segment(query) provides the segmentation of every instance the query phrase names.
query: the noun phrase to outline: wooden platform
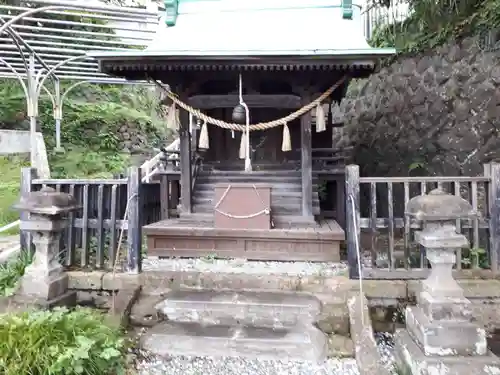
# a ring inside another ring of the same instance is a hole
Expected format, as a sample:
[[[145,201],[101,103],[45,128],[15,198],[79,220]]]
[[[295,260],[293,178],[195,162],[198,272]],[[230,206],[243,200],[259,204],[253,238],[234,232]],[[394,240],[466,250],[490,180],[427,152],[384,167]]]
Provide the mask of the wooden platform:
[[[339,245],[345,238],[344,232],[334,219],[307,225],[290,224],[278,223],[276,228],[268,230],[226,229],[216,229],[210,222],[187,222],[179,220],[165,220],[144,227],[143,232],[147,237],[148,255],[164,257],[194,257],[215,256],[221,258],[240,258],[256,260],[305,261],[323,261],[336,262],[340,260]]]

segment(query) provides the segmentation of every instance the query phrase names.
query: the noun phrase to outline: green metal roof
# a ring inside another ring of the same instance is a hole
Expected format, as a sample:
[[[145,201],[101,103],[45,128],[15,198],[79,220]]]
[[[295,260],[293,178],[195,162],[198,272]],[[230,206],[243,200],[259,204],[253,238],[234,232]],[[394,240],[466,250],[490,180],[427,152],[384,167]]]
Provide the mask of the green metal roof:
[[[294,56],[338,60],[355,59],[360,62],[375,62],[381,57],[389,56],[395,53],[394,49],[385,49],[371,48],[364,39],[360,7],[352,4],[351,0],[165,0],[166,15],[159,23],[156,36],[150,45],[143,51],[102,51],[90,52],[89,55],[105,63],[118,62],[123,65],[128,62],[170,59],[206,59],[219,58],[223,60],[231,58],[257,57],[262,58],[273,56]]]

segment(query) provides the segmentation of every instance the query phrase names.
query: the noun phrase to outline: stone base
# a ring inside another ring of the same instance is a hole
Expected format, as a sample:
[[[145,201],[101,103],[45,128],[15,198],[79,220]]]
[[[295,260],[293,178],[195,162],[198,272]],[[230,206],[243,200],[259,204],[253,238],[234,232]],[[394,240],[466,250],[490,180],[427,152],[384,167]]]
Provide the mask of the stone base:
[[[432,320],[459,320],[468,322],[472,320],[471,303],[468,299],[462,296],[456,297],[436,297],[425,291],[423,291],[418,295],[417,304],[428,318]]]
[[[419,345],[422,349],[425,355],[443,356],[458,355],[468,356],[487,355],[487,348],[486,333],[484,329],[473,323],[461,321],[430,321],[419,306],[413,306],[406,309],[406,323],[408,332]]]
[[[228,326],[206,326],[196,323],[183,323],[165,322],[157,325],[140,338],[142,348],[154,354],[161,356],[181,355],[188,356],[245,357],[249,358],[291,360],[321,362],[327,359],[328,345],[327,337],[323,333],[313,326],[297,327],[290,329],[271,329],[252,327]]]
[[[394,336],[395,342],[395,357],[397,366],[401,373],[407,375],[485,375],[500,374],[500,359],[489,352],[484,356],[466,356],[432,357],[426,355],[410,336],[406,330],[398,330]]]
[[[67,292],[69,280],[67,273],[61,273],[51,276],[40,275],[35,271],[27,271],[27,273],[22,277],[19,290],[16,294],[25,296],[29,299],[52,300],[56,299]]]

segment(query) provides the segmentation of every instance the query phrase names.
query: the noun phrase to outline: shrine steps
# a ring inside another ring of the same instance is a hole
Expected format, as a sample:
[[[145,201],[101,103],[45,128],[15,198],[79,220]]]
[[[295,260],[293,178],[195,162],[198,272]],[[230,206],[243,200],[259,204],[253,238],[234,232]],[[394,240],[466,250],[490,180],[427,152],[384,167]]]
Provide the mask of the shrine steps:
[[[260,170],[249,173],[239,170],[217,170],[210,167],[206,167],[198,173],[194,189],[192,202],[193,206],[192,213],[210,214],[214,212],[215,187],[217,184],[224,183],[230,184],[233,183],[266,184],[271,186],[271,211],[273,216],[284,216],[291,217],[289,221],[298,222],[304,221],[302,217],[302,195],[301,172],[294,169],[285,169],[282,165],[282,169],[266,170]],[[313,179],[313,199],[312,214],[316,216],[320,214],[319,187],[319,181],[315,176]],[[305,220],[310,222],[313,217],[310,217]]]
[[[141,345],[146,350],[160,356],[181,355],[192,356],[241,357],[264,359],[297,360],[317,362],[325,361],[328,354],[328,337],[314,325],[321,313],[322,305],[316,297],[307,294],[277,291],[248,291],[189,289],[167,292],[164,300],[156,305],[159,320],[141,339]]]

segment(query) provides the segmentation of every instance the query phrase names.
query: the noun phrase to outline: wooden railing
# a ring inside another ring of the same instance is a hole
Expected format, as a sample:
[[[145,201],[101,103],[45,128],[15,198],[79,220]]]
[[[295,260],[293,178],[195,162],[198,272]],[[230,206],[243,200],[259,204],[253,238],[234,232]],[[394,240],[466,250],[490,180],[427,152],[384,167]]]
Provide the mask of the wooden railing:
[[[362,262],[362,278],[388,278],[401,279],[426,277],[429,266],[425,257],[425,250],[416,244],[413,238],[414,231],[421,229],[421,224],[405,216],[405,207],[409,200],[415,196],[427,194],[431,189],[439,187],[448,192],[466,199],[479,214],[477,218],[456,221],[457,231],[466,235],[470,243],[470,248],[459,250],[457,254],[456,270],[463,273],[476,272],[483,274],[487,271],[493,273],[498,271],[500,244],[500,193],[499,189],[500,175],[500,164],[487,164],[484,169],[484,176],[473,177],[359,177],[359,167],[355,165],[346,166],[346,213],[347,227],[346,232],[349,264],[351,277],[358,277],[358,261]]]
[[[81,209],[69,215],[70,224],[61,241],[63,251],[61,255],[66,266],[71,267],[99,269],[107,269],[116,268],[120,270],[125,269],[130,272],[141,272],[141,262],[142,238],[141,227],[149,221],[156,221],[154,216],[160,213],[159,207],[156,213],[151,214],[151,210],[146,209],[150,203],[147,198],[152,196],[146,190],[154,188],[158,189],[159,184],[142,184],[140,170],[137,166],[128,169],[128,177],[121,179],[36,179],[36,170],[29,168],[23,168],[22,173],[21,193],[26,194],[30,192],[39,190],[44,186],[52,187],[57,191],[69,193],[75,197]],[[31,241],[27,233],[21,233],[21,246],[27,249]],[[149,218],[145,218],[144,212],[149,210]]]

